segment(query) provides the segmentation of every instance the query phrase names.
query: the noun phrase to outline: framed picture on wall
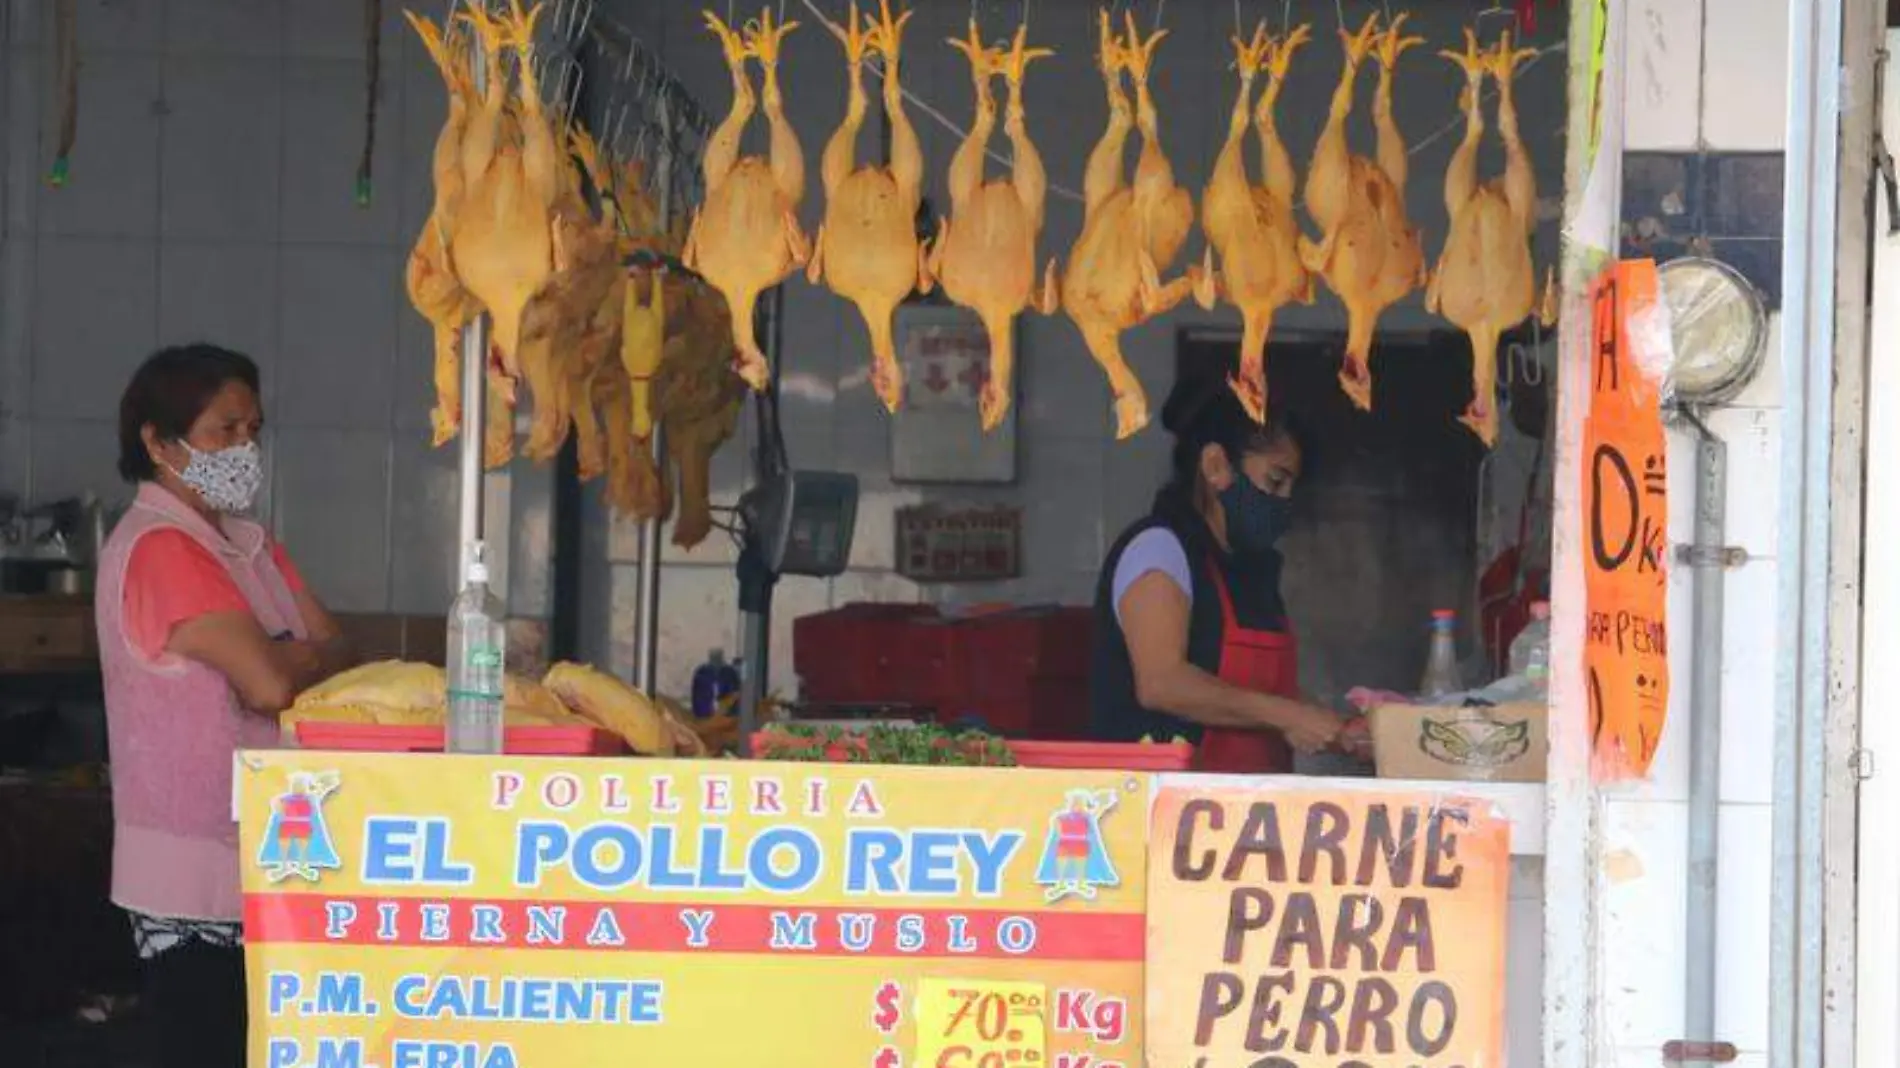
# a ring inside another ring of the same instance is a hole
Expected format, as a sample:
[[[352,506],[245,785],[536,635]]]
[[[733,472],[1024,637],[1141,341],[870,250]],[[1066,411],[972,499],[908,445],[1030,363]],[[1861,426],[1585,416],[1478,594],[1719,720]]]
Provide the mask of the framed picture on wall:
[[[897,312],[895,338],[905,388],[900,406],[890,425],[892,479],[896,482],[1007,484],[1016,481],[1017,411],[1021,404],[1018,392],[999,426],[985,434],[980,423],[978,397],[990,370],[990,341],[978,317],[964,308],[944,306],[905,306]],[[1013,377],[1012,390],[1016,392],[1020,374]]]

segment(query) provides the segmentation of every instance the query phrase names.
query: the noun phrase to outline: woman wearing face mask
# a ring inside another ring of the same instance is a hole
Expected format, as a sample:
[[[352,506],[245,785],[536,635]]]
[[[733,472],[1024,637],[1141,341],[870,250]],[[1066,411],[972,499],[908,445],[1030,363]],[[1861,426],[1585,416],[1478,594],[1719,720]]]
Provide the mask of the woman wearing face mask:
[[[277,542],[247,517],[262,482],[258,370],[244,355],[204,344],[158,351],[136,371],[120,402],[118,471],[138,488],[134,502],[113,531],[99,559],[96,611],[114,785],[113,900],[129,912],[139,953],[157,1064],[202,1067],[244,1065],[246,1009],[236,828],[230,814],[233,751],[274,746],[280,734],[275,719],[303,689],[352,663],[333,618],[309,591]]]
[[[1095,734],[1108,741],[1189,739],[1197,744],[1197,766],[1206,772],[1291,773],[1292,751],[1317,752],[1341,743],[1342,719],[1299,698],[1295,641],[1280,594],[1281,558],[1275,546],[1291,521],[1291,494],[1301,472],[1302,452],[1297,440],[1277,417],[1264,426],[1250,420],[1223,380],[1180,380],[1163,409],[1163,425],[1175,438],[1171,478],[1158,494],[1152,512],[1117,539],[1104,564],[1098,584],[1092,698]]]

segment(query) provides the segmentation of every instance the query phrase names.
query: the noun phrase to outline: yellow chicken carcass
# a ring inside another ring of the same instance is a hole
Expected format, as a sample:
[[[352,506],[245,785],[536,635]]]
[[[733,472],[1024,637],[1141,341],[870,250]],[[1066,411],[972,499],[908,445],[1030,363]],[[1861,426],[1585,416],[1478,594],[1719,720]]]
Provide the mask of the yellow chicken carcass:
[[[1419,233],[1408,221],[1404,196],[1408,175],[1407,148],[1392,113],[1392,85],[1396,63],[1404,51],[1424,41],[1401,36],[1406,14],[1398,15],[1384,34],[1378,34],[1375,13],[1356,35],[1340,30],[1346,59],[1307,178],[1305,202],[1323,237],[1318,245],[1302,241],[1301,254],[1308,269],[1321,276],[1347,307],[1348,335],[1340,378],[1342,388],[1361,410],[1372,407],[1370,360],[1376,322],[1385,309],[1425,283],[1426,268]],[[1351,153],[1344,128],[1353,106],[1355,84],[1360,65],[1376,46],[1380,72],[1373,117],[1377,135],[1377,162]]]
[[[1278,135],[1274,110],[1294,53],[1311,37],[1305,25],[1293,30],[1284,41],[1275,41],[1260,24],[1249,42],[1233,38],[1240,85],[1224,142],[1203,198],[1203,228],[1209,243],[1197,301],[1211,310],[1218,293],[1242,313],[1243,327],[1238,373],[1229,383],[1245,410],[1257,421],[1265,421],[1267,410],[1266,347],[1271,324],[1278,309],[1294,300],[1309,304],[1314,298],[1311,276],[1300,258],[1300,233],[1292,210],[1297,181],[1290,155]],[[1245,155],[1245,139],[1250,111],[1262,158],[1263,184],[1250,182]],[[1263,68],[1270,79],[1256,106],[1252,100],[1252,83]],[[1216,252],[1220,262],[1218,276],[1212,266]]]
[[[475,91],[463,54],[463,43],[452,21],[447,31],[440,30],[430,20],[405,12],[442,76],[447,92],[447,116],[434,144],[432,160],[433,200],[430,214],[409,257],[404,280],[413,307],[431,324],[434,338],[433,380],[437,399],[431,417],[433,443],[439,447],[457,435],[461,416],[460,331],[480,314],[480,306],[455,275],[449,250],[466,189],[460,162],[461,145]]]
[[[850,6],[844,40],[848,71],[847,113],[822,156],[822,177],[827,197],[827,213],[816,240],[807,273],[813,285],[825,280],[834,292],[857,305],[868,327],[873,360],[871,384],[888,411],[897,411],[903,389],[893,335],[893,319],[898,305],[915,290],[928,290],[932,285],[924,270],[915,221],[922,196],[923,158],[918,139],[905,114],[899,75],[902,30],[913,11],[893,20],[889,0],[880,0],[880,20],[861,19],[855,2]],[[855,167],[856,140],[868,108],[862,77],[862,62],[869,51],[884,55],[883,104],[890,131],[890,165]]]
[[[1019,27],[1006,59],[1001,49],[984,46],[974,19],[970,21],[968,39],[949,42],[969,58],[976,103],[975,121],[953,159],[948,175],[952,214],[941,221],[939,234],[930,252],[928,268],[952,301],[974,311],[984,324],[990,343],[989,369],[978,399],[981,426],[993,430],[1008,411],[1012,396],[1014,319],[1032,301],[1043,314],[1052,314],[1061,299],[1052,262],[1037,293],[1036,245],[1043,223],[1047,185],[1046,171],[1026,129],[1022,82],[1029,61],[1054,54],[1051,50],[1026,48],[1027,25]],[[983,175],[986,146],[996,126],[996,109],[989,83],[999,72],[1005,77],[1009,95],[1004,126],[1014,152],[1011,180],[985,181]]]
[[[1463,68],[1467,79],[1461,102],[1466,118],[1465,135],[1448,168],[1444,196],[1451,223],[1441,258],[1426,294],[1426,310],[1439,312],[1469,335],[1472,347],[1473,400],[1459,420],[1489,446],[1496,443],[1498,423],[1495,389],[1497,348],[1501,334],[1531,315],[1535,298],[1534,268],[1529,243],[1535,223],[1536,187],[1531,161],[1519,134],[1513,83],[1517,65],[1535,55],[1534,51],[1512,51],[1510,31],[1504,31],[1494,53],[1481,53],[1474,31],[1466,29],[1466,51],[1440,53]],[[1495,79],[1499,88],[1498,129],[1505,148],[1506,169],[1502,178],[1479,182],[1476,159],[1484,130],[1481,93],[1486,73]]]
[[[755,391],[765,389],[770,375],[767,360],[756,342],[753,318],[758,297],[808,261],[810,249],[796,216],[804,191],[804,160],[796,134],[784,114],[777,66],[784,38],[798,23],[775,25],[770,7],[744,29],[744,39],[709,11],[705,21],[719,39],[733,78],[734,99],[731,111],[714,132],[703,153],[706,196],[693,220],[681,256],[683,264],[709,281],[728,301],[738,361],[734,369]],[[739,155],[739,140],[756,104],[744,66],[748,57],[756,58],[764,72],[759,100],[770,128],[770,159]]]
[[[1099,24],[1101,61],[1109,107],[1109,124],[1090,155],[1085,173],[1085,221],[1061,279],[1061,303],[1080,331],[1090,352],[1106,373],[1114,399],[1117,439],[1127,439],[1147,424],[1149,415],[1145,391],[1123,357],[1119,333],[1179,304],[1195,285],[1191,277],[1160,287],[1157,274],[1178,254],[1192,216],[1192,205],[1185,191],[1174,185],[1171,167],[1158,145],[1158,120],[1147,86],[1153,51],[1166,31],[1158,31],[1143,42],[1130,15],[1126,48],[1115,37],[1107,11],[1102,11]],[[1124,183],[1125,146],[1130,133],[1139,128],[1143,145],[1133,186]],[[1124,70],[1134,75],[1138,105],[1132,109],[1122,87]]]
[[[511,408],[520,371],[521,322],[528,304],[554,271],[552,219],[563,185],[554,132],[545,114],[534,69],[533,30],[542,6],[524,14],[518,0],[510,0],[511,11],[492,20],[478,4],[461,16],[473,26],[482,44],[488,75],[485,94],[462,139],[461,156],[467,198],[452,236],[451,251],[458,276],[491,316],[493,350],[503,372],[503,393]],[[510,46],[517,57],[518,92],[505,75],[500,54]]]
[[[644,755],[673,755],[675,744],[672,731],[665,718],[645,695],[617,678],[586,665],[569,662],[560,662],[551,666],[541,682],[572,714],[621,736],[635,752]]]
[[[698,545],[713,529],[710,465],[715,451],[735,433],[745,394],[744,386],[727,371],[728,344],[703,329],[677,337],[678,347],[665,356],[655,381],[655,398],[666,441],[665,462],[674,469],[677,505],[672,541],[688,550]],[[695,309],[694,318],[715,323],[724,311],[715,301],[710,309]]]
[[[630,278],[622,291],[621,339],[619,357],[630,383],[633,406],[631,424],[616,428],[617,432],[628,432],[641,447],[649,447],[654,426],[652,384],[664,357],[667,338],[667,320],[663,276],[658,270],[648,273],[648,297],[642,301],[638,279]]]

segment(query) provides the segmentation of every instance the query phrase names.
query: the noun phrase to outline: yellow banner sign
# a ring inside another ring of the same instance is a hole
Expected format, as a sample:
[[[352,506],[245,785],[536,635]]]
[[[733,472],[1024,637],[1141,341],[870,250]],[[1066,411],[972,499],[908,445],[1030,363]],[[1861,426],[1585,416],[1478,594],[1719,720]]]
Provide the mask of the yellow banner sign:
[[[239,787],[252,1029],[250,1064],[272,1068],[547,1068],[678,1063],[825,1068],[1128,1068],[1139,1063],[1148,778],[1137,774],[1018,770],[986,775],[976,790],[967,771],[752,763],[393,757],[370,754],[275,752],[242,754]]]
[[[1510,823],[1481,803],[1430,795],[1346,794],[1164,787],[1153,809],[1150,847],[1146,1054],[1152,1068],[1501,1068]]]
[[[1586,616],[1585,673],[1595,776],[1600,782],[1646,777],[1665,726],[1670,686],[1667,633],[1668,515],[1667,446],[1661,411],[1660,366],[1667,361],[1667,323],[1658,312],[1658,281],[1654,261],[1638,260],[1618,263],[1597,282],[1594,295],[1591,389],[1584,433],[1582,484]]]

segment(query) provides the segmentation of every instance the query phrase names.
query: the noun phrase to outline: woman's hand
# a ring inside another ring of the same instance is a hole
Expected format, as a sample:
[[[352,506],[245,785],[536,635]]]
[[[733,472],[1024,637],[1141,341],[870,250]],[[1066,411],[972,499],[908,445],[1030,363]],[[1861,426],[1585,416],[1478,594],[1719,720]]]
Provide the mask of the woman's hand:
[[[1310,755],[1328,750],[1338,743],[1344,726],[1339,717],[1330,711],[1310,705],[1289,703],[1286,715],[1278,726],[1290,745],[1299,752]]]

